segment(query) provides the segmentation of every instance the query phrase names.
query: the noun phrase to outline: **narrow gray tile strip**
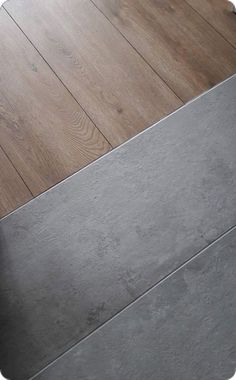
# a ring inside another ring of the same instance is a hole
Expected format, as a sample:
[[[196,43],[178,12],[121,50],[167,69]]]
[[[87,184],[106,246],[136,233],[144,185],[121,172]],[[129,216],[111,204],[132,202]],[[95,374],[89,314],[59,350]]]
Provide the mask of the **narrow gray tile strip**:
[[[150,291],[102,327],[85,339],[39,374],[32,379],[36,380],[121,380],[125,379],[134,380],[226,380],[232,377],[236,368],[236,266],[236,230],[235,228],[195,258]]]
[[[0,221],[0,367],[11,380],[21,380],[30,377],[118,312],[176,268],[210,243],[236,223],[236,128],[235,124],[236,108],[236,75],[181,109],[122,146],[86,168],[22,208]]]

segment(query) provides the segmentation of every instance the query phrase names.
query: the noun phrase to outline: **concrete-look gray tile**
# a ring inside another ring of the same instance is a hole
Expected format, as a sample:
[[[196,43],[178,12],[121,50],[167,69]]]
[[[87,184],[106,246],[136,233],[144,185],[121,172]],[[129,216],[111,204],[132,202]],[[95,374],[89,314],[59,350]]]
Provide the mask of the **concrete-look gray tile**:
[[[168,278],[154,288],[134,303],[55,362],[39,375],[34,380],[121,380],[125,379],[134,380],[224,380],[231,378],[236,368],[236,266],[236,228],[219,240]]]
[[[13,380],[21,380],[31,376],[119,311],[141,294],[203,248],[236,223],[236,128],[235,123],[236,107],[236,75],[122,146],[97,161],[4,219],[0,221],[0,365],[7,377]]]

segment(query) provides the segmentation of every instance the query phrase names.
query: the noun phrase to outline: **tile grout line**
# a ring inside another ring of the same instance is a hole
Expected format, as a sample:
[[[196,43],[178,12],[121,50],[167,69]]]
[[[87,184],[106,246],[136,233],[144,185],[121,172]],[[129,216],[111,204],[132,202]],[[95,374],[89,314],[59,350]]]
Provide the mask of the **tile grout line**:
[[[14,23],[22,33],[28,41],[37,52],[56,77],[67,91],[74,100],[77,103],[93,125],[99,132],[103,137],[108,144],[110,148],[114,148],[110,142],[93,120],[85,109],[76,98],[66,85],[53,68],[44,57],[39,50],[30,39],[21,27],[16,21],[12,15],[11,15],[7,9],[3,3],[2,7],[7,14]]]
[[[94,6],[107,20],[116,30],[126,41],[139,56],[151,69],[157,76],[166,86],[182,103],[183,104],[187,103],[186,102],[185,103],[181,97],[175,92],[161,76],[153,67],[145,58],[136,48],[116,26],[109,18],[94,2],[94,0],[90,0],[90,1]]]
[[[0,143],[0,148],[3,152],[13,167],[16,171],[19,176],[26,187],[32,196],[34,199],[35,197],[31,190],[20,173],[14,164],[5,150]],[[1,221],[1,217],[0,219]]]
[[[152,290],[160,285],[166,281],[180,270],[196,259],[200,256],[206,253],[207,250],[212,247],[220,241],[226,236],[236,229],[236,225],[234,225],[221,234],[209,244],[196,253],[190,258],[186,260],[176,268],[166,275],[161,279],[151,286],[136,298],[127,305],[117,312],[110,318],[104,322],[79,341],[73,345],[63,353],[56,358],[43,368],[37,372],[31,377],[27,380],[34,380],[42,373],[57,362],[59,360],[70,352],[76,347],[85,341],[116,318],[120,316],[120,315],[138,302],[151,292]]]
[[[30,379],[35,379],[39,374],[43,372],[49,367],[62,357],[72,350],[81,343],[92,335],[132,306],[134,304],[140,300],[155,288],[167,280],[177,272],[204,253],[209,248],[215,244],[228,234],[235,229],[236,226],[233,226],[200,251],[195,254],[189,259],[165,276],[159,281],[153,285],[129,304],[115,314],[109,319],[103,323],[86,336],[76,343],[64,353],[60,355],[54,360],[41,370],[34,375]],[[88,114],[53,69],[40,52],[34,45],[31,41],[4,6],[3,7],[4,9],[9,16],[38,53],[54,74],[84,112],[97,130],[100,132],[111,148],[113,147],[108,140],[96,125]],[[180,97],[174,92],[154,69],[136,49],[106,16],[94,3],[93,0],[90,0],[93,5],[102,13],[113,26],[139,55],[156,74],[167,86],[180,100],[184,103]],[[195,9],[185,0],[184,0],[193,10],[195,12],[214,30],[230,45],[235,49],[235,47],[209,22]],[[16,171],[31,194],[34,198],[34,196],[30,189],[1,145],[0,147]]]
[[[236,50],[236,46],[235,46],[215,27],[197,10],[189,3],[188,2],[187,0],[182,0],[197,14],[198,14],[199,18],[200,16],[202,20],[203,20],[222,38],[235,50]]]

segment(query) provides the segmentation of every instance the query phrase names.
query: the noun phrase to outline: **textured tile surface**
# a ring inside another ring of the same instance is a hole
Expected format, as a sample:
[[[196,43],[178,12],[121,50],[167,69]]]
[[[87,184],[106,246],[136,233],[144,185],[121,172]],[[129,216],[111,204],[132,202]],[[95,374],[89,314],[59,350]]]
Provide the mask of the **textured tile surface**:
[[[40,375],[36,377],[36,380],[100,380],[120,380],[125,379],[136,380],[228,380],[233,374],[236,367],[236,278],[235,274],[236,266],[236,228],[194,259],[137,301],[58,360]]]
[[[135,138],[4,219],[0,223],[0,367],[11,380],[20,380],[32,375],[116,313],[137,297],[236,223],[236,129],[235,125],[236,75],[230,79]]]

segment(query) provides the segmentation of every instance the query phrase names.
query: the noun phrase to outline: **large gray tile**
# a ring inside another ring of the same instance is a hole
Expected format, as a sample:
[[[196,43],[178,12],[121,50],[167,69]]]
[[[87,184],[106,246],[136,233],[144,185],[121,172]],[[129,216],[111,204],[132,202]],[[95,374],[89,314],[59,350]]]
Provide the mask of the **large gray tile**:
[[[17,211],[0,222],[1,265],[0,270],[0,366],[11,379],[22,380],[33,374],[120,310],[155,283],[192,256],[236,223],[236,128],[235,124],[236,80],[236,75],[224,83],[181,109],[164,120]]]
[[[121,380],[125,379],[134,380],[226,380],[232,377],[236,367],[236,228],[176,272],[102,327],[76,346],[39,375],[34,380]]]

